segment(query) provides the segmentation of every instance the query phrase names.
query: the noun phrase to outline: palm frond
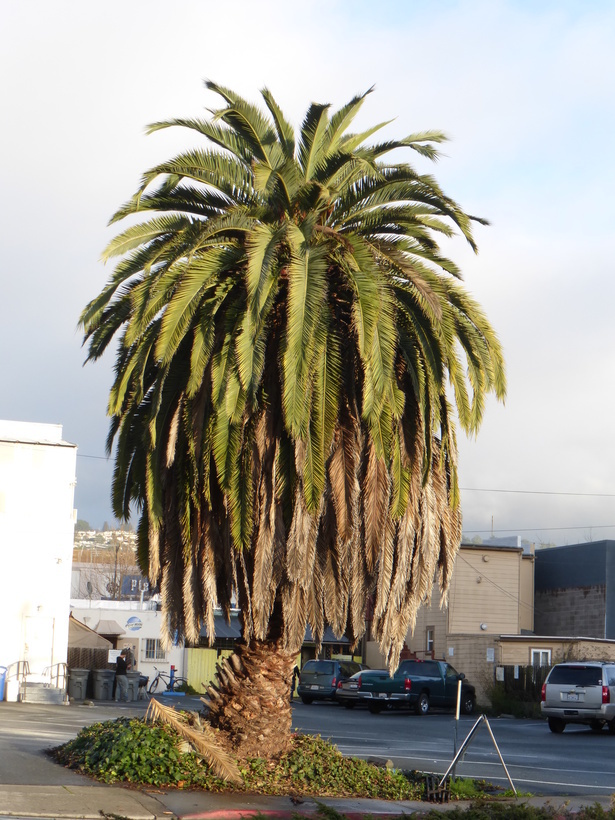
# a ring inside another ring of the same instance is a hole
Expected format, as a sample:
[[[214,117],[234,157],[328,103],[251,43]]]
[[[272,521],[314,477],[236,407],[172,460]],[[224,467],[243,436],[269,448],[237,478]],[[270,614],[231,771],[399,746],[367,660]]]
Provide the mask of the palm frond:
[[[216,775],[225,780],[240,783],[242,778],[237,765],[233,759],[220,745],[210,727],[205,723],[198,721],[199,730],[192,728],[179,719],[177,713],[173,708],[162,704],[155,699],[151,699],[145,715],[146,722],[155,723],[153,722],[163,723],[170,726],[193,747],[199,753],[212,769]]]

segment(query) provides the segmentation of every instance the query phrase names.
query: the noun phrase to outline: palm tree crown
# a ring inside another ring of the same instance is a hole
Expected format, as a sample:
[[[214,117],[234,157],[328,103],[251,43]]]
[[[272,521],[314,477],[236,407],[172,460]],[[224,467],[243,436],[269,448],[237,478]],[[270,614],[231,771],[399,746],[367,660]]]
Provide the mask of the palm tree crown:
[[[478,430],[488,392],[504,398],[505,382],[501,347],[483,312],[462,286],[458,267],[441,253],[437,239],[460,232],[474,249],[472,218],[442,191],[433,177],[384,158],[396,149],[410,149],[432,160],[444,135],[431,131],[373,144],[365,144],[385,123],[358,134],[348,130],[366,96],[361,94],[333,113],[328,105],[311,104],[297,136],[268,90],[262,92],[267,114],[226,88],[207,83],[225,102],[208,120],[174,120],[152,124],[150,131],[181,125],[204,137],[204,147],[186,152],[147,171],[136,194],[114,215],[113,222],[138,213],[147,218],[121,232],[106,249],[105,258],[120,257],[110,281],[80,316],[91,359],[98,359],[116,336],[120,336],[108,411],[112,419],[107,447],[117,444],[112,496],[115,514],[127,518],[135,501],[140,510],[140,558],[153,583],[160,583],[169,635],[196,639],[203,621],[214,636],[214,609],[240,605],[245,639],[277,639],[287,648],[299,647],[308,622],[318,642],[327,623],[356,641],[363,634],[366,596],[374,595],[374,630],[389,664],[394,667],[419,605],[430,596],[435,575],[445,591],[461,536],[456,464],[455,423],[471,434]]]

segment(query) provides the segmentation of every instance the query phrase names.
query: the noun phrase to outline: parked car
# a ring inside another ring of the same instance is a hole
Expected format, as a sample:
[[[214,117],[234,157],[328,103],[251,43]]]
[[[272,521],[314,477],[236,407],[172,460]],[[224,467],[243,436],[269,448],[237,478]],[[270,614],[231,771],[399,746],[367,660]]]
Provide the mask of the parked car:
[[[349,678],[360,670],[360,664],[351,661],[337,660],[308,660],[301,669],[297,693],[304,704],[309,704],[318,699],[326,699],[335,700],[337,686],[340,681]]]
[[[388,675],[387,670],[379,669],[371,670],[364,667],[358,672],[357,672],[349,678],[340,680],[337,686],[335,697],[337,701],[347,709],[351,709],[357,705],[366,705],[366,701],[361,698],[361,691],[364,681],[371,675],[377,676]]]
[[[550,730],[555,733],[562,733],[568,723],[587,724],[595,731],[600,731],[606,724],[611,733],[615,733],[615,662],[585,661],[583,662],[568,662],[555,665],[549,673],[542,687],[541,702],[541,712],[547,719]]]
[[[371,674],[356,679],[355,702],[364,702],[371,713],[377,714],[385,709],[400,708],[409,708],[419,715],[427,714],[431,706],[442,707],[455,707],[457,699],[458,680],[462,681],[460,710],[465,714],[471,714],[475,707],[475,688],[446,661],[410,659],[402,662],[392,677],[387,670],[373,670]]]

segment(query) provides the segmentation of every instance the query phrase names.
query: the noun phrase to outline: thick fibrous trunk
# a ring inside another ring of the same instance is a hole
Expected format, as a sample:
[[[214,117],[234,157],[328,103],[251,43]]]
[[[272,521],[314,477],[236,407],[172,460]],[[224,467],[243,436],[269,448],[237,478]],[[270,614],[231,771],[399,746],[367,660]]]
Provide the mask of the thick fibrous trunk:
[[[283,648],[281,642],[251,640],[249,645],[240,645],[233,655],[225,659],[218,665],[216,682],[207,689],[210,724],[224,732],[238,758],[257,757],[271,758],[289,750],[291,738],[291,719],[290,690],[293,668],[296,662],[297,654]]]

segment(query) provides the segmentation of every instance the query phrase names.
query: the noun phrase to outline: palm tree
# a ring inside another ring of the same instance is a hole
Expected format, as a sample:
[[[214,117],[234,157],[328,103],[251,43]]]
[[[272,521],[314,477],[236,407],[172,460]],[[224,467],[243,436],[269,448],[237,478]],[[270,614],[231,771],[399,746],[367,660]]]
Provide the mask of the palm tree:
[[[458,267],[441,253],[437,239],[460,232],[475,250],[471,217],[443,192],[433,178],[385,156],[402,148],[434,160],[443,134],[432,131],[367,145],[384,123],[357,134],[348,130],[367,94],[359,95],[334,113],[328,105],[311,104],[297,136],[268,90],[261,92],[268,114],[228,89],[207,83],[225,102],[208,120],[180,119],[155,123],[149,131],[181,125],[204,137],[204,147],[183,153],[147,171],[136,194],[114,215],[112,222],[143,213],[108,245],[104,258],[120,257],[110,281],[80,316],[91,360],[98,359],[118,335],[115,380],[110,393],[108,450],[116,445],[112,498],[115,515],[127,520],[135,503],[139,510],[139,558],[152,583],[160,586],[167,639],[197,640],[203,622],[213,640],[215,609],[240,607],[244,642],[209,690],[210,720],[230,737],[239,755],[276,753],[290,741],[289,683],[307,623],[319,643],[327,623],[354,643],[363,635],[366,598],[374,596],[373,630],[392,670],[420,605],[430,597],[435,577],[445,593],[461,536],[456,460],[456,424],[472,435],[480,425],[487,393],[504,398],[505,380],[501,347],[482,310],[461,285]]]

